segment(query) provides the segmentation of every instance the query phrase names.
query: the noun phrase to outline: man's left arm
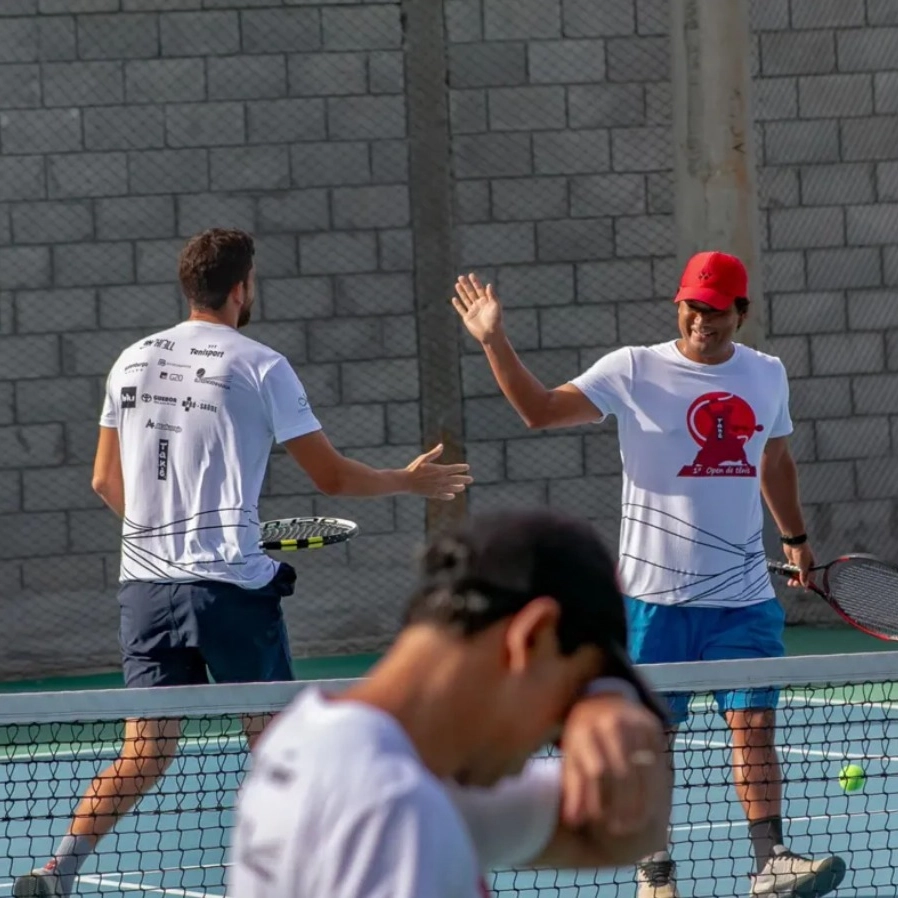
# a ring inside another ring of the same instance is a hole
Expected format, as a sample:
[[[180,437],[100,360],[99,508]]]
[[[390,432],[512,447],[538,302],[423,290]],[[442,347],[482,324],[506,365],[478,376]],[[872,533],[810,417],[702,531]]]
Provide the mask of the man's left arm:
[[[95,458],[92,482],[93,489],[103,500],[120,518],[124,518],[125,508],[124,486],[121,462],[119,438],[117,428],[101,425]]]
[[[761,460],[761,491],[766,504],[778,528],[780,535],[787,538],[805,537],[805,541],[797,546],[784,545],[784,551],[788,562],[798,567],[801,571],[798,581],[789,581],[794,585],[808,586],[809,569],[814,563],[814,557],[807,538],[806,529],[800,498],[797,466],[790,450],[787,435],[768,439]]]
[[[507,779],[491,790],[450,786],[449,791],[468,826],[484,867],[529,866],[560,868],[599,868],[630,865],[644,856],[665,847],[672,796],[672,771],[663,727],[656,714],[630,698],[614,692],[581,699],[571,711],[565,723],[561,745],[564,758],[533,759],[520,776]]]

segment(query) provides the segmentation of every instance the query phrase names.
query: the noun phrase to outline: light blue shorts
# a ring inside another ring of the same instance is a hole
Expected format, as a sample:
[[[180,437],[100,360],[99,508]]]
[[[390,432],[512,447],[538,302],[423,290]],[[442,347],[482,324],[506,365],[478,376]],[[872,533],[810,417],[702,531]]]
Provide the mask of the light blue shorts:
[[[662,605],[626,597],[625,601],[628,620],[629,650],[635,664],[648,664],[781,657],[785,654],[782,637],[785,623],[785,611],[775,598],[743,607],[727,608]],[[779,693],[777,689],[756,688],[752,689],[719,691],[713,695],[720,715],[732,710],[768,709],[777,707]],[[680,724],[688,718],[690,695],[685,692],[665,696],[670,709],[671,724]]]

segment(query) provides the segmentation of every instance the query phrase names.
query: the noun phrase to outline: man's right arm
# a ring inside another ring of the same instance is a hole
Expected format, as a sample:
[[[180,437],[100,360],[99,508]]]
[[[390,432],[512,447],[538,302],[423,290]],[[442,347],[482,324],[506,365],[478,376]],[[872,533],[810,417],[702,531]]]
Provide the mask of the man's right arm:
[[[567,383],[553,389],[546,388],[526,367],[518,356],[503,329],[487,343],[482,344],[487,359],[499,387],[527,426],[532,429],[558,428],[598,422],[603,417],[602,413],[583,392],[571,383]]]
[[[284,447],[322,493],[333,496],[372,497],[400,494],[413,494],[432,499],[452,500],[473,480],[468,474],[469,464],[440,465],[432,463],[442,452],[442,445],[437,446],[413,460],[407,467],[399,469],[377,469],[341,454],[330,442],[322,429],[283,442]]]
[[[613,692],[580,700],[567,718],[563,743],[564,757],[532,759],[521,775],[504,780],[489,790],[447,784],[447,788],[470,830],[484,866],[531,866],[568,869],[625,866],[666,846],[673,782],[663,726],[653,710]]]
[[[575,384],[567,383],[554,389],[548,389],[527,369],[514,350],[503,327],[501,306],[490,284],[485,289],[475,275],[459,278],[456,288],[457,295],[452,302],[469,332],[482,346],[496,381],[503,393],[528,427],[534,429],[566,427],[596,422],[602,419],[603,413]]]

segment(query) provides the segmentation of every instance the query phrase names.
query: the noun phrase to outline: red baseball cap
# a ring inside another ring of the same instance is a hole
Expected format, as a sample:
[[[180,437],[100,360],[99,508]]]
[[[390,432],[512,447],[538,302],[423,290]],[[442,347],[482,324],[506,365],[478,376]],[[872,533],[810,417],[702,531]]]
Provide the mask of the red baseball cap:
[[[682,275],[679,289],[673,302],[688,300],[700,302],[719,310],[729,308],[737,297],[747,297],[748,277],[746,269],[742,261],[733,255],[714,251],[699,253],[693,256],[687,264]]]

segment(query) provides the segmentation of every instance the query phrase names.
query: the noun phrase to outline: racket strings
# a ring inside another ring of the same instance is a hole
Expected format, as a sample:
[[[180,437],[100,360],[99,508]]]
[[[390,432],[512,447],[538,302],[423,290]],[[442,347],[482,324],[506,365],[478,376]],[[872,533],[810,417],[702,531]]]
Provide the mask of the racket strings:
[[[299,519],[273,522],[264,526],[262,532],[262,540],[266,542],[282,540],[307,539],[313,537],[324,537],[335,536],[347,533],[347,527],[338,522],[309,520]]]
[[[835,564],[829,573],[828,584],[830,593],[845,613],[859,623],[889,636],[898,636],[898,577],[892,567],[873,560],[853,560]]]

